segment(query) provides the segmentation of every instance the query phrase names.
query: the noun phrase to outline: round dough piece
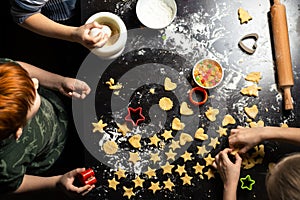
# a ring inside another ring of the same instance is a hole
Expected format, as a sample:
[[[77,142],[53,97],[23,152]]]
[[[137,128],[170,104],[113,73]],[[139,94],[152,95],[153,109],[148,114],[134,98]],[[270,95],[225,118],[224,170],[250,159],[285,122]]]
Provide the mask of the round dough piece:
[[[159,105],[161,109],[167,111],[172,109],[173,107],[173,102],[170,98],[166,97],[162,97],[159,101]]]
[[[116,142],[112,141],[106,141],[103,145],[103,149],[105,153],[111,155],[115,154],[118,150],[118,144]]]

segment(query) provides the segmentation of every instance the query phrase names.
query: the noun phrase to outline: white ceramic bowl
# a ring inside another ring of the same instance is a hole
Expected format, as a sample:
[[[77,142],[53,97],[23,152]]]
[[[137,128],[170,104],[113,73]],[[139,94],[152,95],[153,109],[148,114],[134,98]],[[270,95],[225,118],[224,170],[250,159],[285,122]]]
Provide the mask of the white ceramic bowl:
[[[201,87],[207,89],[211,89],[216,87],[221,83],[223,79],[224,73],[223,69],[220,63],[213,59],[206,58],[199,61],[194,65],[192,72],[193,79],[196,84]]]
[[[99,24],[106,25],[110,28],[112,32],[111,36],[108,41],[103,47],[99,48],[95,48],[91,50],[94,54],[104,59],[112,59],[118,57],[123,51],[125,47],[127,39],[127,29],[124,23],[120,17],[112,13],[108,12],[98,12],[100,13],[96,13],[89,18],[86,22],[86,24],[95,21],[97,21]]]
[[[138,0],[136,7],[136,13],[138,18],[143,25],[149,28],[156,29],[161,29],[166,27],[173,21],[176,16],[177,12],[177,6],[175,0]]]

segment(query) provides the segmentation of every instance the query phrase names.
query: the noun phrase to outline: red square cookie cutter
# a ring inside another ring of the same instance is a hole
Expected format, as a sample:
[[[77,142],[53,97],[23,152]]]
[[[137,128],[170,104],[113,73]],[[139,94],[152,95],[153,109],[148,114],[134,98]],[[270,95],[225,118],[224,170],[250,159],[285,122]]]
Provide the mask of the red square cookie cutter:
[[[95,174],[93,170],[93,169],[90,168],[78,174],[79,182],[80,180],[81,184],[86,185],[92,185],[96,183],[97,181],[96,176],[95,178]]]

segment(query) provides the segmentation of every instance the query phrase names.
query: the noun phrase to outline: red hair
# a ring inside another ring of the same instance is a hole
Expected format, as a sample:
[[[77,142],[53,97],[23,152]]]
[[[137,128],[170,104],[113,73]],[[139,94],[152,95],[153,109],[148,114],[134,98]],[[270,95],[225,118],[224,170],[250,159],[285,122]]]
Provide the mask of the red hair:
[[[21,127],[25,126],[27,121],[26,117],[28,112],[31,108],[34,103],[36,94],[35,91],[34,84],[27,71],[15,62],[9,62],[4,64],[0,64],[0,140],[4,139],[15,133]]]

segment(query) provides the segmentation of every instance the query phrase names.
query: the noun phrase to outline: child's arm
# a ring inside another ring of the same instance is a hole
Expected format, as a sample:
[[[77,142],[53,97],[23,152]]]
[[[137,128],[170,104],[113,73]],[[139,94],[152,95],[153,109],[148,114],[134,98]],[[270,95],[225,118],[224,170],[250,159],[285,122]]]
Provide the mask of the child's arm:
[[[42,69],[34,66],[27,63],[18,61],[18,62],[24,69],[28,71],[29,75],[33,78],[37,78],[42,86],[44,86],[51,89],[60,91],[63,94],[67,96],[84,99],[90,92],[91,90],[89,86],[84,82],[80,80],[72,78],[64,77],[60,75],[49,72]]]
[[[44,189],[61,189],[65,192],[70,192],[75,194],[84,195],[94,188],[94,185],[86,185],[81,187],[77,187],[73,185],[73,183],[77,174],[85,170],[84,168],[79,168],[71,171],[63,175],[54,176],[50,177],[44,177],[28,175],[25,175],[22,182],[20,186],[14,193],[18,193],[36,191]]]
[[[298,128],[293,128],[271,127],[248,128],[239,127],[237,129],[233,129],[231,130],[231,134],[229,137],[229,144],[231,148],[236,148],[236,147],[240,148],[239,153],[244,153],[256,145],[265,140],[272,140],[283,141],[295,144],[300,145],[300,129]]]

